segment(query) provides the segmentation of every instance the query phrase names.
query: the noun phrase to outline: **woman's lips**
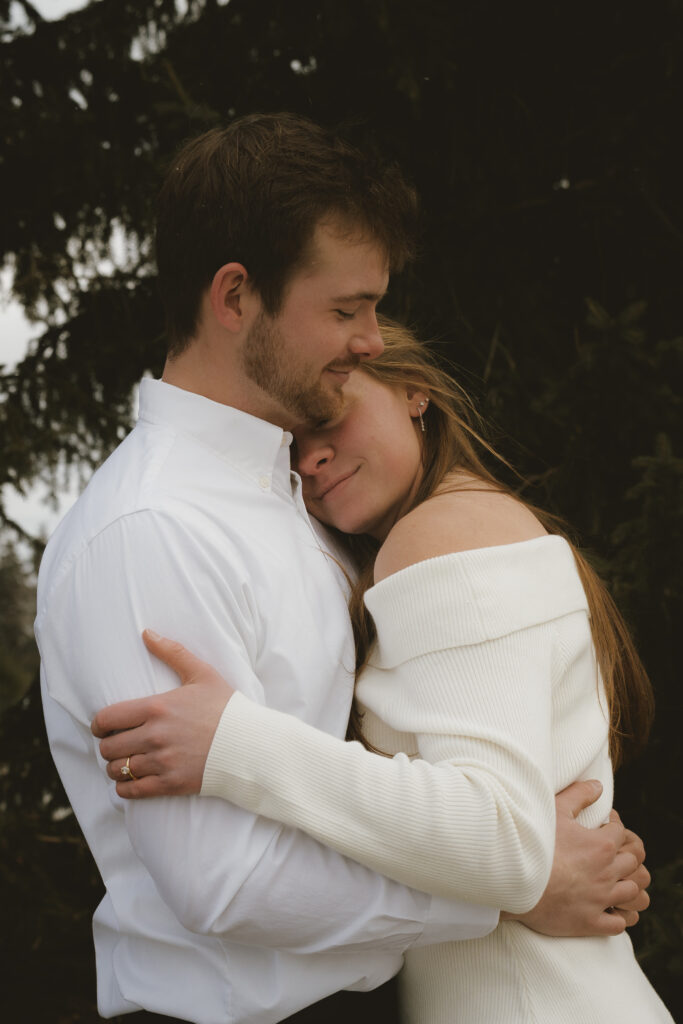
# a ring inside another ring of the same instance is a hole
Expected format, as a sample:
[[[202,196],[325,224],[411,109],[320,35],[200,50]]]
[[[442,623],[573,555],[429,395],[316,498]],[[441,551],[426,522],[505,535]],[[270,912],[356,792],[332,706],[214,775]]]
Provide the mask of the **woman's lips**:
[[[357,473],[360,466],[357,466],[356,468],[349,472],[340,476],[334,481],[332,483],[325,486],[319,495],[317,500],[324,500],[341,485]]]

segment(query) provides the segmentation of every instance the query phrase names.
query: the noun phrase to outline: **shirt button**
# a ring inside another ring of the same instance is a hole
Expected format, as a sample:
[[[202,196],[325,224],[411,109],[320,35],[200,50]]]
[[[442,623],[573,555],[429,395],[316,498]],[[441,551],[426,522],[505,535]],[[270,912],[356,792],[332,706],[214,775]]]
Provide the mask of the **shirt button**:
[[[259,480],[259,484],[262,490],[270,490],[270,478],[267,476],[261,476]]]

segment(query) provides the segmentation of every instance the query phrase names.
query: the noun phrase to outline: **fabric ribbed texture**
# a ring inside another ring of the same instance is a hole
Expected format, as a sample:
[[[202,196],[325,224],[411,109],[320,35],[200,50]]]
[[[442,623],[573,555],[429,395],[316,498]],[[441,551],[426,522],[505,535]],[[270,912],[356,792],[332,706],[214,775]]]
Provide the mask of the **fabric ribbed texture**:
[[[595,826],[605,819],[612,801],[612,779],[607,748],[607,723],[592,644],[586,602],[569,545],[559,537],[546,537],[522,543],[447,555],[414,565],[372,587],[365,599],[378,627],[378,643],[357,688],[369,740],[394,757],[376,757],[357,744],[346,744],[236,694],[227,705],[207,762],[202,793],[217,795],[302,829],[343,853],[417,888],[517,911],[535,905],[546,883],[554,835],[554,793],[576,778],[601,778],[603,797],[582,815],[583,824]],[[405,1019],[413,1024],[481,1024],[485,1022],[614,1022],[634,1024],[672,1020],[637,965],[628,937],[569,940],[542,937],[516,923],[503,923],[489,936],[470,941],[429,946],[408,951],[401,984]]]

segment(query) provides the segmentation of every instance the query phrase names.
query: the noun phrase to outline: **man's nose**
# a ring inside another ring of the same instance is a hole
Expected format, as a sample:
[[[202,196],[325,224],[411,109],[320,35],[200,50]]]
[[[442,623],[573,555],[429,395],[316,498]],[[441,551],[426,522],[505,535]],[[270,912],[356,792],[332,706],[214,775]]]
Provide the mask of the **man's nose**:
[[[351,350],[362,359],[372,359],[380,355],[384,349],[384,342],[378,326],[376,315],[373,311],[369,316],[351,342]]]

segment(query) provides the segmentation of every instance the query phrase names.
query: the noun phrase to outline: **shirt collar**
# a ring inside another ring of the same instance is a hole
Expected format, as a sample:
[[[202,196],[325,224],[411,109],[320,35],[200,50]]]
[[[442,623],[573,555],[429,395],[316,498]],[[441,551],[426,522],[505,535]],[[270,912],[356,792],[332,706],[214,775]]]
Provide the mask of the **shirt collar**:
[[[146,378],[141,381],[139,401],[139,420],[163,424],[178,432],[192,437],[215,452],[244,474],[254,480],[262,490],[267,491],[275,484],[279,490],[291,491],[289,480],[290,467],[289,452],[292,434],[262,419],[159,380]]]

